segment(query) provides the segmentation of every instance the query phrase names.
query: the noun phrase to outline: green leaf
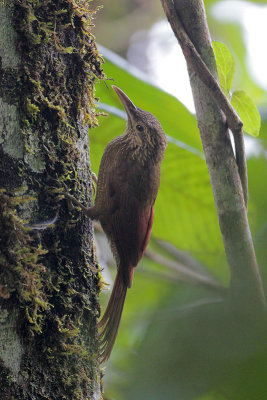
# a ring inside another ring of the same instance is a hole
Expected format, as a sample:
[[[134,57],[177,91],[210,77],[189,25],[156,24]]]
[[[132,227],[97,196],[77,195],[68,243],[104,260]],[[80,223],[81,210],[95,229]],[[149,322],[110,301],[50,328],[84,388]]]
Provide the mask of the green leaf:
[[[232,96],[231,101],[232,106],[234,107],[243,122],[244,126],[243,128],[246,133],[254,136],[258,136],[260,131],[261,121],[260,115],[254,102],[248,95],[245,91],[235,91]]]
[[[219,80],[224,93],[228,96],[231,89],[234,77],[235,69],[235,61],[231,53],[226,45],[217,41],[213,41],[213,47],[215,55],[216,62]]]

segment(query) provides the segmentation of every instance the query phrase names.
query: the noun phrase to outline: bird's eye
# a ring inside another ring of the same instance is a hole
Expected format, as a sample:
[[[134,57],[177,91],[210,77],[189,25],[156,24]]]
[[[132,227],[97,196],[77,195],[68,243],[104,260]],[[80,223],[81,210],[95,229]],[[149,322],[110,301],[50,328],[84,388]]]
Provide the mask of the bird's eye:
[[[144,127],[141,125],[136,125],[136,129],[140,132],[144,131]]]

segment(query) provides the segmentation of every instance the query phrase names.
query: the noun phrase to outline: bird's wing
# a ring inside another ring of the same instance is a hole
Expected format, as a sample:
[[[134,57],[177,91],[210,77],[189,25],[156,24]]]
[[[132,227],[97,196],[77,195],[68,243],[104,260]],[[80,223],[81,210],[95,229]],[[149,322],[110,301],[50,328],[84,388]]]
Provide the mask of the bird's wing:
[[[133,277],[134,273],[134,268],[139,262],[143,256],[150,239],[152,228],[154,216],[154,206],[147,206],[143,211],[140,216],[138,220],[137,233],[137,255],[138,259],[136,265],[135,265],[130,269],[129,274],[129,280],[128,287],[132,286]]]
[[[144,209],[144,210],[139,220],[138,229],[138,246],[140,250],[140,257],[138,261],[139,262],[145,251],[150,239],[152,228],[154,216],[154,206],[149,206]]]
[[[154,214],[154,209],[153,205],[142,206],[138,200],[133,196],[125,196],[122,189],[114,195],[112,201],[112,210],[111,217],[112,233],[117,252],[125,275],[124,280],[128,287],[131,285],[133,276],[133,269],[138,263],[142,257],[147,246],[150,238]]]

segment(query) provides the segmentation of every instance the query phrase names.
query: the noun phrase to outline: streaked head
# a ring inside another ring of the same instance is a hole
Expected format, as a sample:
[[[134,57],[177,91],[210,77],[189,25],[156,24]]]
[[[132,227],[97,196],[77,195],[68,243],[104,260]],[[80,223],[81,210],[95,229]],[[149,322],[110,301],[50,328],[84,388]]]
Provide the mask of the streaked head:
[[[154,115],[135,106],[133,102],[130,99],[122,90],[115,86],[112,86],[115,91],[120,99],[125,109],[128,118],[126,134],[130,135],[133,141],[138,145],[144,147],[149,147],[154,150],[160,150],[166,147],[166,136],[162,128],[160,123]]]

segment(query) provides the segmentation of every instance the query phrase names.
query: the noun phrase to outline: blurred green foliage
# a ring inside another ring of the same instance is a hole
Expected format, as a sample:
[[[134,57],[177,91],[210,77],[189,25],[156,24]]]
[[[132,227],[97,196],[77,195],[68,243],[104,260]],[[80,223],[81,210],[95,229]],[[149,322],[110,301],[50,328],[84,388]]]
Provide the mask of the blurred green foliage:
[[[105,371],[106,398],[120,400],[159,400],[163,399],[194,400],[258,400],[267,398],[267,369],[266,324],[264,319],[250,314],[250,310],[246,310],[242,316],[222,301],[222,294],[215,286],[208,289],[200,283],[183,280],[178,272],[145,256],[136,270],[133,287],[128,292],[119,334],[110,360]],[[108,116],[99,116],[99,127],[90,132],[92,170],[97,173],[103,150],[110,140],[124,131],[125,121],[122,106],[110,84],[120,86],[137,106],[153,113],[160,121],[168,137],[168,146],[162,168],[161,185],[155,208],[155,215],[150,250],[173,261],[182,262],[187,267],[224,285],[228,285],[229,275],[208,173],[203,154],[195,117],[175,98],[159,89],[127,64],[120,61],[113,54],[101,49],[105,60],[104,71],[109,80],[97,83],[96,94],[100,99],[99,110],[107,111]],[[267,114],[263,107],[267,98],[266,92],[255,84],[247,69],[245,62],[245,48],[239,26],[214,21],[208,11],[208,21],[214,38],[227,43],[233,53],[238,65],[235,81],[237,88],[246,90],[260,107],[262,124],[259,138],[249,138],[254,150],[248,159],[249,197],[249,220],[258,260],[265,285],[267,277],[266,261],[267,257],[267,161],[266,157],[267,141]],[[170,244],[180,252],[171,251],[159,243],[158,238]],[[214,1],[205,1],[207,11]],[[189,265],[194,260],[196,267]]]

